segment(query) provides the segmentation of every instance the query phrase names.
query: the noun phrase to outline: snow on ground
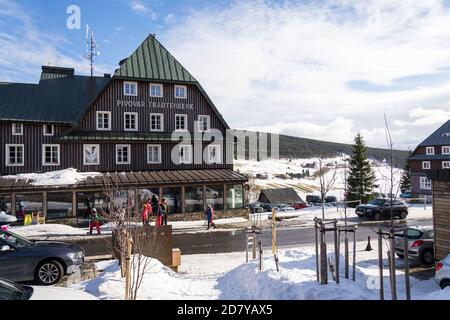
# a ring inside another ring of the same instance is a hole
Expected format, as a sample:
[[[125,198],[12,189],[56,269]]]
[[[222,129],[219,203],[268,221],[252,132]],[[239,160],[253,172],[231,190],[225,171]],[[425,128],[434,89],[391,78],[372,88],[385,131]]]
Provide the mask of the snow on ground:
[[[97,172],[78,172],[76,169],[70,168],[63,170],[59,171],[55,171],[44,173],[18,174],[19,175],[5,176],[1,178],[8,179],[21,179],[30,180],[32,185],[39,186],[44,186],[67,185],[72,185],[84,180],[90,177],[95,177],[101,174]]]
[[[329,275],[329,284],[325,286],[316,282],[314,247],[301,247],[279,250],[280,272],[276,272],[274,260],[269,250],[264,252],[263,271],[259,273],[257,260],[245,264],[245,252],[235,253],[183,256],[179,274],[159,264],[158,260],[152,260],[151,269],[146,273],[138,298],[145,300],[187,299],[198,300],[222,299],[239,300],[257,299],[282,300],[290,299],[295,300],[378,300],[379,292],[376,287],[378,271],[377,266],[378,251],[364,252],[366,242],[358,242],[357,247],[356,282],[342,278],[340,284],[336,284]],[[120,270],[115,260],[96,264],[98,270],[104,270],[95,278],[72,287],[86,291],[102,299],[123,299],[124,281],[120,276]],[[450,300],[450,287],[442,291],[433,278],[426,280],[411,279],[412,298],[416,300],[428,299],[437,300]],[[398,271],[397,284],[399,299],[405,299],[404,289],[404,278],[402,272]],[[388,278],[385,276],[385,298],[390,299]],[[388,274],[387,258],[384,262],[384,275]],[[343,275],[343,265],[341,265],[341,275]],[[329,252],[331,259],[335,256]]]
[[[313,177],[318,168],[318,159],[310,158],[312,159],[284,159],[259,161],[253,160],[238,160],[234,162],[234,169],[239,172],[254,177],[258,174],[267,176],[267,179],[255,179],[254,181],[257,187],[270,189],[279,188],[294,188],[304,201],[306,196],[311,194],[320,195],[320,186],[319,179]],[[327,194],[330,196],[335,196],[339,199],[343,199],[344,195],[345,177],[345,164],[347,163],[342,160],[348,156],[343,155],[342,157],[329,158],[323,159],[323,166],[330,169],[326,174],[327,179],[331,179],[335,169],[337,178],[333,189]],[[388,194],[390,189],[390,181],[388,178],[390,175],[390,168],[386,163],[375,161],[370,161],[377,180],[376,183],[378,186],[374,191],[379,193]],[[302,178],[287,179],[277,178],[276,175],[299,174],[307,170],[310,172],[310,177]],[[395,169],[394,182],[396,186],[400,180],[401,174],[401,170]],[[317,168],[306,168],[305,165],[315,163]],[[256,201],[255,197],[252,201]]]

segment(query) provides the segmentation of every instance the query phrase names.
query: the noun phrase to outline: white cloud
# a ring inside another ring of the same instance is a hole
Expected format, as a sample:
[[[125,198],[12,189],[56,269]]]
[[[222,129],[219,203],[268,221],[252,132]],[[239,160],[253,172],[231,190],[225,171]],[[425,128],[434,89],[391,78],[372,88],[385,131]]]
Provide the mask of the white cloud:
[[[445,109],[450,99],[450,77],[429,85],[407,85],[406,89],[396,90],[398,79],[439,72],[450,65],[448,33],[450,26],[450,11],[440,0],[418,1],[386,1],[331,0],[327,2],[293,2],[271,3],[264,1],[233,2],[221,10],[211,7],[193,11],[176,24],[172,24],[162,38],[163,42],[201,82],[232,127],[249,128],[279,127],[292,134],[343,142],[352,142],[352,136],[360,131],[372,136],[367,139],[374,146],[385,146],[385,139],[378,137],[380,130],[366,128],[384,128],[383,114],[387,113],[394,125],[401,127],[396,136],[396,144],[404,148],[412,147],[424,139],[434,125],[449,114],[430,115],[424,120],[410,117],[410,111],[419,108],[430,111]],[[372,90],[357,89],[350,84],[363,80]],[[334,125],[335,119],[345,119],[353,124],[349,127]],[[336,127],[334,134],[316,128]],[[380,86],[387,86],[389,90],[379,90]],[[318,136],[318,132],[323,132],[323,137]],[[419,127],[411,126],[414,121]]]
[[[90,71],[89,65],[80,52],[79,56],[63,52],[62,48],[67,50],[69,42],[64,38],[55,34],[48,34],[40,32],[36,25],[31,12],[17,3],[6,0],[0,0],[0,24],[12,20],[15,26],[12,31],[0,30],[0,79],[3,81],[20,81],[24,79],[36,78],[39,73],[41,65],[47,65],[47,64],[70,67],[74,67],[77,72],[88,74]],[[104,66],[96,64],[96,72],[101,73],[107,72]]]
[[[149,17],[152,21],[157,19],[157,13],[152,10],[147,2],[143,0],[129,0],[129,5],[132,11],[138,14],[144,15]]]
[[[175,18],[175,15],[171,13],[169,14],[167,14],[164,18],[164,22],[165,24],[169,24],[173,22],[174,22]]]

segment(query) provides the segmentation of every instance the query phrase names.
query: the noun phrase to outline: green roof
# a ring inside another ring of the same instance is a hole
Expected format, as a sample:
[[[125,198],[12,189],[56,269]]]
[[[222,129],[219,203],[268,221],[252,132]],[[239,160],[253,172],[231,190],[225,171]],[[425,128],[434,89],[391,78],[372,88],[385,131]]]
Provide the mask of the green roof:
[[[65,123],[72,124],[76,123],[83,115],[87,107],[99,94],[111,79],[102,77],[92,77],[73,75],[73,69],[46,67],[44,66],[39,84],[0,83],[0,120],[7,121],[23,121]]]
[[[168,81],[191,82],[197,82],[197,80],[185,69],[153,35],[149,35],[131,56],[126,59],[122,60],[120,68],[115,73],[115,77],[121,77],[138,79]]]

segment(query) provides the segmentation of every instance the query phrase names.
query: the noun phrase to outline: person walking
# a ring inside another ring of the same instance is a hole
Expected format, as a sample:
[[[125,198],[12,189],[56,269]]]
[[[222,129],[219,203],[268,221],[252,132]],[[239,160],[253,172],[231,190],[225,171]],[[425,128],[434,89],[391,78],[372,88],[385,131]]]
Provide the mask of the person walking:
[[[163,225],[167,226],[167,220],[169,212],[168,210],[169,210],[167,203],[165,198],[163,198],[160,205],[161,207],[162,212],[163,216]]]
[[[208,225],[207,228],[208,231],[210,227],[214,227],[212,228],[216,229],[216,226],[213,220],[214,220],[215,214],[214,215],[214,210],[211,205],[208,205],[208,207],[205,212],[205,214],[207,221]]]
[[[92,235],[93,228],[95,227],[98,235],[101,235],[101,229],[100,231],[101,221],[101,217],[98,213],[96,208],[93,208],[90,215],[89,228],[89,235]]]
[[[155,213],[156,217],[156,226],[162,226],[163,222],[163,211],[160,204],[157,204],[157,209]]]
[[[150,199],[148,199],[144,202],[141,216],[143,225],[147,224],[148,226],[149,224],[149,217],[152,211],[152,208],[150,203]]]
[[[157,213],[158,207],[159,202],[157,196],[154,194],[153,193],[151,200],[151,205],[154,213]]]

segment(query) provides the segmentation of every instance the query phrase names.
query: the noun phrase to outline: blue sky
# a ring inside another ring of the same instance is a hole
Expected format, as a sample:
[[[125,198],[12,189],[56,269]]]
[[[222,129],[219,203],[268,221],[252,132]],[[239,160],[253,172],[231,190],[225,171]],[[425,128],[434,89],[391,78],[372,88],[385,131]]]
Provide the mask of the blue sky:
[[[96,60],[96,74],[113,73],[120,60],[130,55],[149,33],[153,33],[202,84],[230,125],[235,128],[255,129],[325,140],[351,143],[355,134],[361,132],[370,146],[385,147],[384,113],[387,115],[396,147],[403,149],[413,148],[450,117],[450,0],[365,0],[333,0],[313,1],[279,0],[244,0],[238,1],[214,0],[70,0],[47,1],[39,0],[0,0],[0,81],[23,82],[37,82],[42,64],[75,67],[77,74],[88,74],[89,66],[85,58],[85,25],[89,24],[94,31],[101,55]],[[66,26],[68,5],[78,5],[81,10],[81,30],[69,30]]]

